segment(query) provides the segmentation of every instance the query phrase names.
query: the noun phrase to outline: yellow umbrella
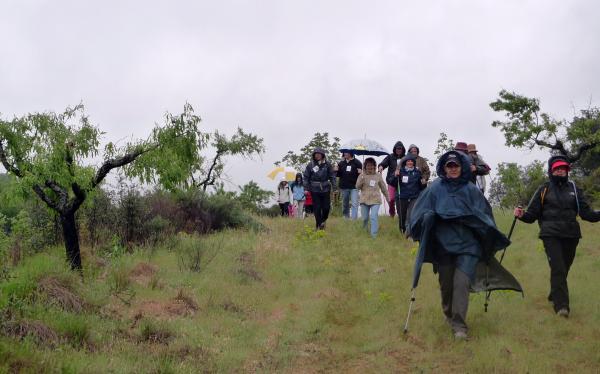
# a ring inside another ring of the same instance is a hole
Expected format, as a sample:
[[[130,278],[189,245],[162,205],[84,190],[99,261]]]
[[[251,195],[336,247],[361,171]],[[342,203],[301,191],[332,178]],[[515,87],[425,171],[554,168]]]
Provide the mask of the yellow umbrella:
[[[287,181],[294,181],[297,173],[293,168],[280,166],[274,169],[266,176],[273,180],[274,180],[278,177],[283,178]]]

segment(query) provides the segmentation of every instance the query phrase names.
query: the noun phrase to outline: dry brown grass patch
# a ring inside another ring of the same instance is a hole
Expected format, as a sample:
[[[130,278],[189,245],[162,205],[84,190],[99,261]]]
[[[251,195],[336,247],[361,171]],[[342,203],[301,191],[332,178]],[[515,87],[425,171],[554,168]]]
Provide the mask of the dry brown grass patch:
[[[143,301],[135,310],[133,317],[134,321],[139,319],[143,316],[150,316],[161,319],[169,319],[173,317],[186,317],[193,316],[199,309],[198,304],[189,296],[184,293],[181,289],[175,297],[168,301],[159,301],[151,300]]]
[[[262,277],[259,272],[255,268],[255,259],[253,254],[248,252],[242,252],[237,260],[240,264],[240,268],[238,269],[238,273],[244,277],[256,281],[262,281]]]
[[[62,309],[69,312],[80,313],[83,311],[86,306],[85,301],[71,289],[70,285],[60,279],[50,276],[45,276],[38,281],[37,290],[46,297],[47,301],[51,304],[57,305]]]
[[[37,344],[48,347],[55,347],[59,342],[59,335],[51,328],[40,321],[30,320],[23,320],[19,321],[12,321],[5,324],[2,328],[3,335],[11,336],[19,339],[23,339],[26,337],[32,337]]]
[[[135,282],[142,285],[146,286],[151,283],[152,279],[159,270],[158,266],[144,262],[139,262],[130,272],[130,279]]]

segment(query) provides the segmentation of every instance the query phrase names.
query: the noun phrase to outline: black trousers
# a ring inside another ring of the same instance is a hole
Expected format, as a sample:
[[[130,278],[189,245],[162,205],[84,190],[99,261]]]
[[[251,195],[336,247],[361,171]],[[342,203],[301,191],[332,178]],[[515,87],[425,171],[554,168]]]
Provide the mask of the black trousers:
[[[289,207],[290,203],[288,202],[284,202],[286,203],[279,203],[279,206],[281,210],[281,216],[288,216],[289,214]]]
[[[331,203],[330,192],[311,192],[313,201],[313,207],[316,224],[317,228],[328,219],[330,208]]]
[[[416,201],[416,198],[410,199],[403,199],[397,198],[396,202],[399,219],[399,229],[403,234],[406,230],[407,222],[410,216],[410,212]]]
[[[550,268],[551,272],[550,279],[550,293],[548,298],[553,302],[555,311],[565,308],[569,311],[569,294],[567,282],[567,275],[574,260],[576,248],[580,239],[576,238],[544,237],[542,239]]]
[[[456,256],[445,254],[438,265],[439,281],[441,293],[442,305],[442,309],[447,321],[455,333],[460,331],[466,333],[468,329],[466,322],[469,300],[469,294],[470,280],[468,276],[456,267]]]

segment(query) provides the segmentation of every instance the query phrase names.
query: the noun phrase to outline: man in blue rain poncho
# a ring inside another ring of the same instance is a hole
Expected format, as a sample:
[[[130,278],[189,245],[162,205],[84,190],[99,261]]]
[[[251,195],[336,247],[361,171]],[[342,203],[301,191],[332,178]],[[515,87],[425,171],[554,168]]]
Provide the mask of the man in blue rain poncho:
[[[482,272],[478,271],[478,263],[489,261],[495,252],[508,246],[511,242],[496,227],[491,207],[479,189],[469,181],[471,176],[470,161],[466,156],[456,151],[449,151],[440,157],[437,166],[438,179],[433,182],[430,187],[424,190],[416,202],[409,219],[409,235],[420,242],[418,255],[416,260],[413,284],[413,289],[417,286],[422,265],[425,261],[432,263],[439,276],[443,312],[453,332],[456,339],[467,339],[466,318],[469,300],[469,293]],[[490,284],[486,278],[485,285]]]

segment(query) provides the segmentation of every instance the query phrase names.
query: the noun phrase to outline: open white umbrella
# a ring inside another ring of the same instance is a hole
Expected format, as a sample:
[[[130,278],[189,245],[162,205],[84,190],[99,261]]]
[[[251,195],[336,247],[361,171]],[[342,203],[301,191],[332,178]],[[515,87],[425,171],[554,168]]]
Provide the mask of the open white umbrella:
[[[366,155],[379,156],[388,155],[389,152],[379,143],[376,141],[364,138],[365,139],[358,139],[352,140],[346,143],[340,147],[339,151],[343,153],[350,153],[354,155]]]

